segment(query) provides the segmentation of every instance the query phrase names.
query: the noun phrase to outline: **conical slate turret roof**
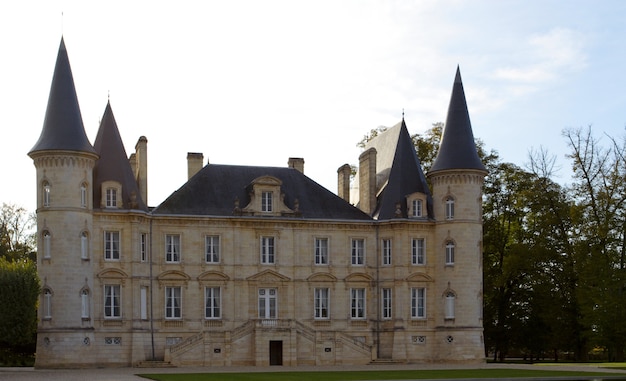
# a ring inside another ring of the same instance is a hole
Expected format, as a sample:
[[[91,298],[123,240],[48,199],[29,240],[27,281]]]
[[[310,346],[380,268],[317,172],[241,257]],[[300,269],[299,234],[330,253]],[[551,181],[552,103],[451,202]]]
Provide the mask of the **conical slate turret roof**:
[[[378,204],[374,215],[379,220],[383,220],[401,217],[404,218],[408,217],[407,208],[406,197],[411,194],[419,192],[427,195],[427,209],[428,217],[433,218],[432,199],[429,188],[411,138],[403,118],[401,125],[394,156],[387,182],[378,198]],[[400,215],[397,214],[398,205],[400,206]]]
[[[443,131],[440,145],[437,156],[429,172],[430,173],[443,170],[456,169],[472,169],[486,171],[478,155],[473,135],[465,96],[459,68],[457,66],[457,70],[449,106],[447,118]]]
[[[96,152],[86,136],[76,93],[73,77],[65,44],[62,37],[59,49],[52,82],[42,131],[38,141],[31,150],[29,154],[39,151],[50,150],[59,150],[92,153]]]
[[[118,181],[122,186],[122,192],[121,199],[123,204],[122,208],[127,209],[134,209],[147,210],[145,202],[141,197],[140,191],[130,164],[109,102],[108,102],[103,115],[94,145],[95,149],[100,156],[94,168],[94,208],[100,208],[100,203],[102,195],[102,183],[105,181]]]

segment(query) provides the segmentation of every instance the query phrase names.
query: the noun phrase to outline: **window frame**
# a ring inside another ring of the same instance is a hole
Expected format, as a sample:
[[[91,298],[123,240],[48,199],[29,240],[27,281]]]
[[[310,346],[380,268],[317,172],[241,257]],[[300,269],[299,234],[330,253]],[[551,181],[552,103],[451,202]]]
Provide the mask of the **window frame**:
[[[268,288],[259,288],[257,293],[258,301],[257,307],[258,309],[258,319],[271,319],[273,320],[278,318],[278,292],[277,288],[270,287]]]
[[[109,320],[122,319],[122,305],[121,284],[104,284],[104,295],[103,311],[104,319]],[[111,291],[112,292],[107,292],[107,289]],[[108,303],[110,298],[110,304]]]
[[[455,263],[455,251],[456,246],[453,240],[446,240],[445,245],[445,265],[448,266],[453,266]]]
[[[181,240],[181,234],[165,234],[165,262],[172,264],[177,263],[181,263],[182,259]]]
[[[410,306],[411,319],[426,319],[426,302],[427,300],[426,287],[411,287],[411,297]]]
[[[367,316],[366,307],[366,288],[350,288],[350,318],[353,320],[365,320]]]
[[[105,190],[105,208],[117,208],[118,202],[118,189],[114,187],[106,187]]]
[[[423,200],[418,198],[419,199],[413,199],[412,202],[412,212],[411,216],[414,218],[418,218],[423,217]]]
[[[165,304],[164,302],[165,311],[164,316],[166,320],[182,320],[182,302],[183,304],[182,287],[180,286],[165,286]]]
[[[271,265],[276,263],[276,240],[274,236],[260,236],[260,263],[266,265]]]
[[[205,235],[205,263],[214,264],[220,263],[221,239],[219,235]]]
[[[317,265],[329,265],[329,239],[326,237],[314,237],[314,263]]]
[[[42,320],[51,320],[52,318],[52,299],[53,295],[52,291],[49,287],[45,287],[42,292],[43,297],[42,308]]]
[[[425,238],[412,238],[411,243],[411,261],[412,265],[425,265],[426,253],[425,242]]]
[[[352,266],[365,266],[365,238],[352,238],[351,241],[351,262],[350,262]]]
[[[81,251],[81,259],[84,260],[88,260],[90,256],[89,253],[89,235],[87,231],[82,231],[80,235],[80,239],[81,245],[80,249]]]
[[[382,319],[387,320],[392,319],[393,305],[393,293],[392,288],[381,288],[381,315]]]
[[[273,191],[262,191],[261,194],[261,212],[268,213],[270,213],[274,211],[273,204]]]
[[[327,287],[315,287],[314,290],[314,319],[319,320],[330,320],[330,289]]]
[[[222,319],[222,292],[221,287],[217,286],[205,286],[204,291],[204,319],[209,320],[217,320]]]
[[[104,259],[107,261],[119,261],[121,258],[121,236],[120,231],[112,230],[104,230]]]
[[[388,266],[392,265],[392,239],[386,238],[381,240],[381,248],[382,252],[381,259],[382,263],[380,263],[384,266]]]
[[[42,206],[45,207],[49,207],[51,204],[51,186],[49,182],[48,181],[44,181],[42,185]]]
[[[446,220],[453,220],[455,217],[455,201],[454,197],[450,196],[447,196],[445,200],[445,216]]]

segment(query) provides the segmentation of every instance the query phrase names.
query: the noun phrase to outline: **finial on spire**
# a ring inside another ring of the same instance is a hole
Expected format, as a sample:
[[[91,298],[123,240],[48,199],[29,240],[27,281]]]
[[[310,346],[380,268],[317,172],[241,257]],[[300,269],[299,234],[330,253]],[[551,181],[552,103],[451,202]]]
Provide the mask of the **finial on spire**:
[[[403,107],[402,112],[402,120],[404,120],[405,112]]]

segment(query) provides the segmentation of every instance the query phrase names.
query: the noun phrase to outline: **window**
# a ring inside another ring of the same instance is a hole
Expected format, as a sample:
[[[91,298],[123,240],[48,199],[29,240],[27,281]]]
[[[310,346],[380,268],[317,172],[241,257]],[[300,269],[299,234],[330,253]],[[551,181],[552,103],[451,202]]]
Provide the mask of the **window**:
[[[275,263],[275,243],[274,237],[269,237],[265,236],[261,238],[261,264],[271,264]]]
[[[263,191],[261,195],[261,211],[264,212],[272,212],[273,210],[273,192],[269,191]]]
[[[426,288],[411,288],[411,318],[415,318],[420,319],[426,317],[425,311],[426,301]]]
[[[412,217],[422,217],[423,215],[423,201],[420,199],[414,199],[412,202]]]
[[[43,258],[48,260],[51,256],[51,235],[49,231],[45,230],[43,233]]]
[[[455,317],[455,296],[454,292],[450,291],[448,291],[445,296],[445,319],[454,319]]]
[[[328,238],[315,238],[315,264],[320,265],[324,265],[328,264]]]
[[[89,319],[90,317],[89,293],[89,292],[86,288],[81,291],[81,318],[84,319]]]
[[[392,317],[392,290],[389,288],[383,288],[382,291],[382,318],[385,319],[391,319]]]
[[[208,263],[220,263],[220,236],[205,236],[205,261]]]
[[[425,240],[422,238],[414,238],[411,243],[412,257],[412,265],[421,265],[425,264]]]
[[[105,260],[120,260],[120,235],[118,231],[105,231]]]
[[[43,318],[44,320],[48,320],[52,318],[52,293],[50,289],[46,287],[43,291],[43,297],[42,312]]]
[[[219,287],[205,287],[205,319],[221,319],[221,291]]]
[[[142,286],[140,289],[140,319],[145,320],[149,319],[148,318],[148,310],[147,306],[148,296],[148,287]]]
[[[43,201],[43,206],[46,207],[50,206],[50,201],[51,187],[50,185],[47,181],[43,183],[43,190],[42,188],[43,193],[42,195],[43,197],[42,203]]]
[[[148,243],[148,238],[146,233],[141,233],[140,238],[140,258],[141,262],[145,262],[147,261]]]
[[[85,208],[87,205],[87,185],[84,183],[82,183],[80,187],[80,199],[81,207]]]
[[[181,287],[165,287],[165,319],[179,319],[182,317],[181,312]]]
[[[446,242],[445,250],[446,254],[445,255],[445,264],[448,265],[454,265],[455,259],[455,246],[454,242],[450,241]]]
[[[364,253],[365,249],[364,244],[364,239],[352,239],[351,248],[351,265],[364,265]]]
[[[450,220],[455,218],[454,217],[454,206],[455,202],[454,198],[450,197],[448,197],[445,202],[445,211],[446,219]]]
[[[113,188],[107,188],[106,191],[106,202],[105,206],[108,208],[113,208],[117,207],[117,189]]]
[[[329,319],[329,288],[314,288],[314,319]]]
[[[171,263],[179,263],[181,258],[180,257],[180,235],[175,235],[167,234],[165,238],[166,238],[166,262]]]
[[[389,239],[383,239],[382,242],[382,264],[385,265],[391,265],[392,255],[392,241]]]
[[[104,285],[104,317],[107,319],[117,319],[121,318],[121,285]]]
[[[351,307],[351,319],[365,319],[365,289],[363,288],[350,289],[351,297],[350,295]]]
[[[259,291],[258,306],[259,318],[264,319],[277,319],[277,290],[273,288],[260,288]]]
[[[85,260],[89,258],[89,253],[88,236],[87,232],[82,232],[81,235],[80,239],[81,245],[81,259]]]

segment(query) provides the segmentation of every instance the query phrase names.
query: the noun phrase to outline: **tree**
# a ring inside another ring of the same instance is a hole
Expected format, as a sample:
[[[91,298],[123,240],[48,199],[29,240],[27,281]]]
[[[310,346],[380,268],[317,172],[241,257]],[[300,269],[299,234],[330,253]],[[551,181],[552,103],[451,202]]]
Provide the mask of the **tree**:
[[[35,262],[36,258],[35,247],[36,238],[32,228],[35,226],[35,218],[34,214],[28,214],[24,208],[15,205],[3,203],[0,213],[0,258],[5,258],[9,260],[22,260],[29,259]]]

